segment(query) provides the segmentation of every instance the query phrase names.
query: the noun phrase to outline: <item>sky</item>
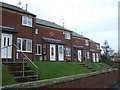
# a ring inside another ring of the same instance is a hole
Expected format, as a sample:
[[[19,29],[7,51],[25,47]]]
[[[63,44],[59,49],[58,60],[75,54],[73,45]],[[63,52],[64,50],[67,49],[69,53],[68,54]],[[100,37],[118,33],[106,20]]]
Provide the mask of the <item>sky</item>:
[[[2,0],[0,1],[4,2],[17,6],[22,7],[20,8],[26,9],[26,4],[28,4],[28,6],[27,10],[37,15],[37,19],[38,18],[50,21],[62,26],[64,21],[64,27],[68,29],[76,32],[93,40],[103,45],[104,41],[107,40],[108,40],[109,44],[115,51],[116,53],[118,50],[118,4],[119,0]],[[17,4],[21,1],[21,5]]]

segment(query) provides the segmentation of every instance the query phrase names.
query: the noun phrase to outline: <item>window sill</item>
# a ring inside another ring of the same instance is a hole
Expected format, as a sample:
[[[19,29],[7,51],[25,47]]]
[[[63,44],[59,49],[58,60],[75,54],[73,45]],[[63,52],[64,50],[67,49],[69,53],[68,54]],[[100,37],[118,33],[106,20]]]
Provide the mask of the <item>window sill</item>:
[[[24,26],[32,28],[33,27],[28,25],[22,24],[22,26]]]
[[[34,54],[38,56],[43,55],[41,54]]]
[[[32,51],[16,51],[19,52],[28,53],[32,53]]]

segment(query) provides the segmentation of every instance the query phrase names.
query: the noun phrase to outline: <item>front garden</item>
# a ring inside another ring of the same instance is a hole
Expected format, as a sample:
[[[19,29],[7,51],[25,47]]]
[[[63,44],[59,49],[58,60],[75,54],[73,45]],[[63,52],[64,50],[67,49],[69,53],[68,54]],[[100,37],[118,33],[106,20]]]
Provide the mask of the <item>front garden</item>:
[[[38,61],[34,61],[34,62],[38,67],[39,68],[38,71],[39,79],[41,80],[55,78],[61,77],[74,75],[86,73],[90,73],[92,71],[89,71],[89,70],[85,68],[80,65],[82,63],[78,62],[54,62],[44,61],[40,62]],[[16,83],[14,79],[11,75],[7,67],[8,66],[2,65],[2,84],[3,86],[6,85],[16,84],[17,82]],[[112,69],[112,67],[104,63],[99,63],[85,62],[81,62],[83,63],[97,71],[105,70],[110,69]],[[29,62],[27,60],[26,63],[34,70],[35,70],[34,66]]]

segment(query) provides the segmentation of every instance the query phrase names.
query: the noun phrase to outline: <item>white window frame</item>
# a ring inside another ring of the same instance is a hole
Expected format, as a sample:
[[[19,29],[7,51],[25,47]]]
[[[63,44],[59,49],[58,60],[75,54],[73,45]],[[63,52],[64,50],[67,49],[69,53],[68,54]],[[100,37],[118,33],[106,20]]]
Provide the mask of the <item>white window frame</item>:
[[[31,17],[27,17],[27,16],[22,16],[22,25],[29,26],[29,27],[32,27],[32,18]],[[26,22],[23,22],[26,21]],[[26,19],[26,20],[25,20]]]
[[[99,51],[99,45],[96,45],[96,46]]]
[[[71,56],[71,48],[66,48],[66,56]]]
[[[90,52],[87,52],[87,58],[90,59]]]
[[[19,49],[16,51],[28,52],[32,52],[32,40],[30,39],[21,38],[17,38],[18,41],[18,39],[21,40],[20,44],[21,42],[20,46],[21,44],[20,49],[19,51]],[[23,50],[23,40],[26,40],[26,47],[25,45],[26,49],[27,50]],[[31,48],[28,48],[28,45],[31,45]],[[30,49],[30,50],[29,51],[29,49]]]
[[[46,54],[46,44],[43,44],[43,54]]]
[[[85,40],[85,45],[88,46],[89,46],[89,41],[87,40]]]
[[[42,45],[40,44],[36,44],[36,55],[42,55]],[[39,47],[41,48],[38,48]],[[40,52],[40,53],[39,54],[39,52]]]
[[[71,36],[69,32],[64,32],[65,36],[65,39],[69,39],[70,41],[71,37]]]

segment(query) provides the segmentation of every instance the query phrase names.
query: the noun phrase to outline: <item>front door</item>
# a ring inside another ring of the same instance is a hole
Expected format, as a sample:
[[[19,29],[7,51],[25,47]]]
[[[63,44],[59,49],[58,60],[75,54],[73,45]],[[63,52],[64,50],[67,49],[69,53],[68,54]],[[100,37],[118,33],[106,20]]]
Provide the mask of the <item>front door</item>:
[[[94,63],[95,61],[95,53],[92,54],[93,60]]]
[[[50,61],[55,61],[56,59],[56,48],[54,44],[50,44]]]
[[[81,57],[81,50],[78,50],[78,59],[81,63],[82,59],[81,61],[82,58]]]
[[[60,45],[58,45],[58,53],[59,61],[64,61],[64,46]]]
[[[1,58],[12,58],[12,34],[8,34],[2,33],[1,39],[2,37],[1,44]]]
[[[86,52],[87,51],[83,50],[83,60],[85,63],[86,59]]]

